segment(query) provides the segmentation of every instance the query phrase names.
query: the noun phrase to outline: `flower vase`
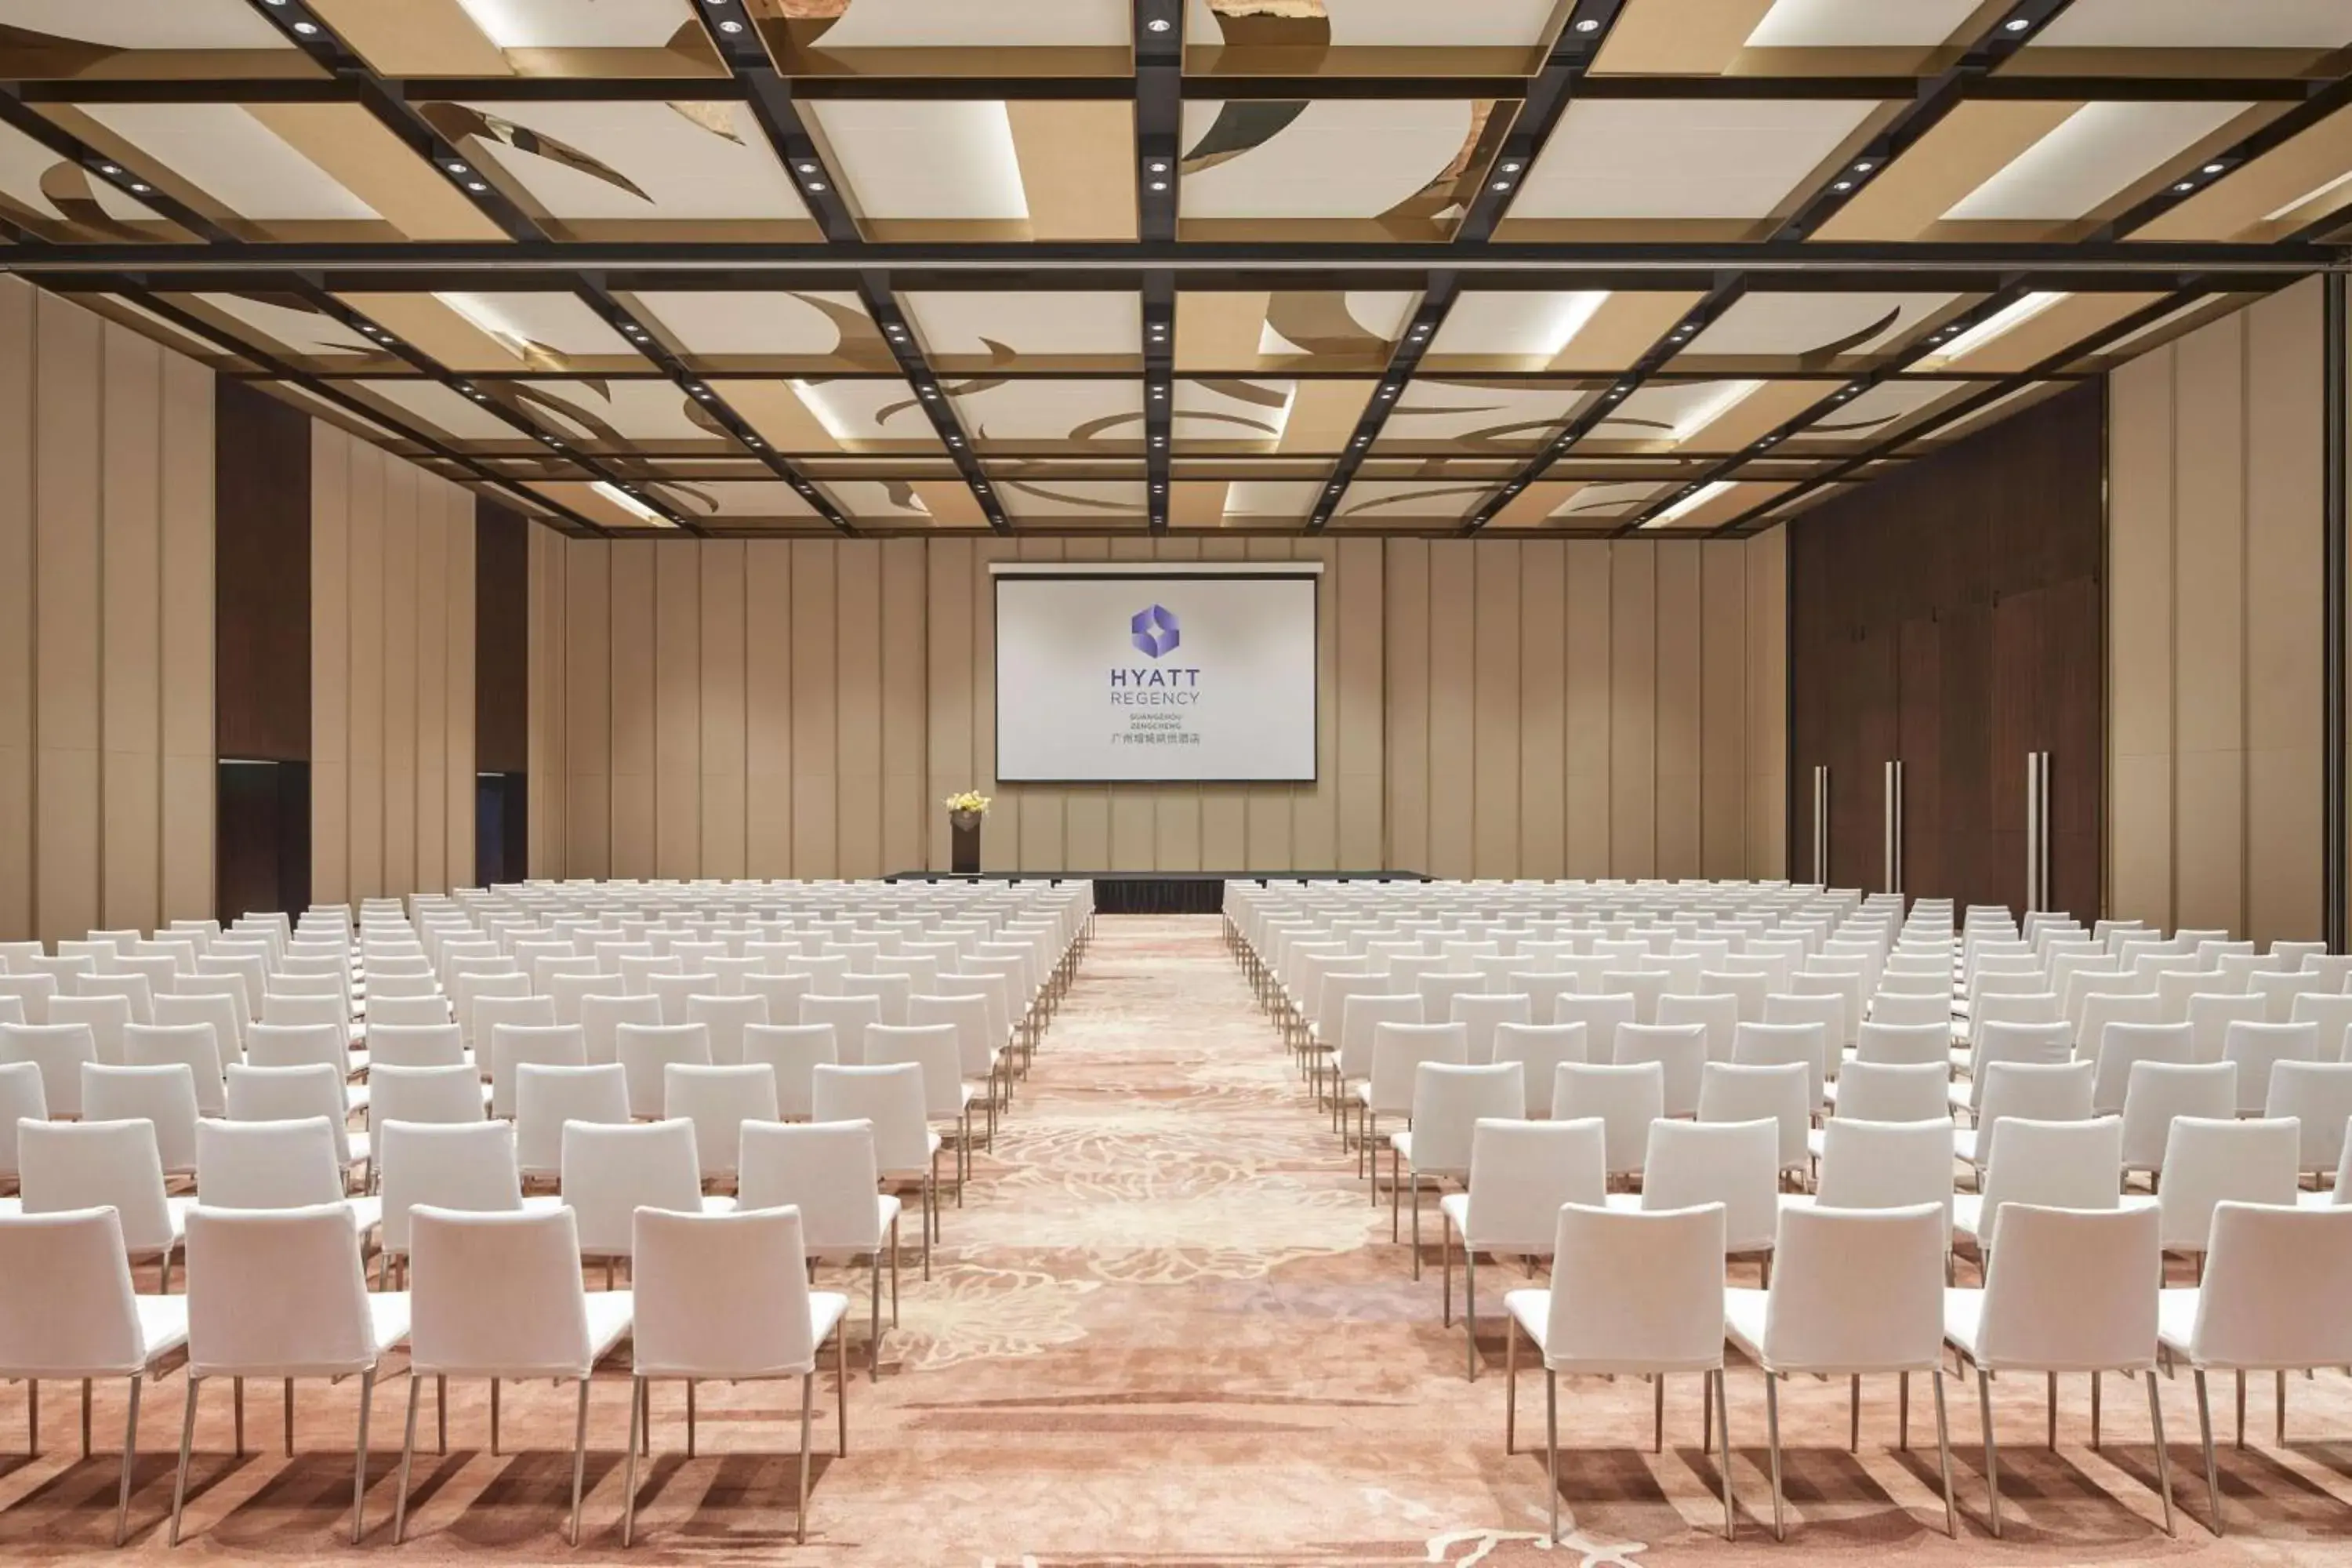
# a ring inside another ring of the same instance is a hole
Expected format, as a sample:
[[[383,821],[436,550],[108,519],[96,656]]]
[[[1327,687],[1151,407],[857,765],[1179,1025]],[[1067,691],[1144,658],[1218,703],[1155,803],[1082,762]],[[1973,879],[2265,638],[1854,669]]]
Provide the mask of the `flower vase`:
[[[960,875],[978,874],[981,867],[981,832],[982,813],[955,810],[950,814],[952,831],[951,870]]]

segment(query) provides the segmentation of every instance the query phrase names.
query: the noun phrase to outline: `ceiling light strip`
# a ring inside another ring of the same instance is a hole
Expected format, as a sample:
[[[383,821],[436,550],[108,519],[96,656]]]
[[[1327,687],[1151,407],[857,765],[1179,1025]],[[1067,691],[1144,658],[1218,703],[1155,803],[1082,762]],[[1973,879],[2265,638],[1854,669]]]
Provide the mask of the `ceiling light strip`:
[[[1424,294],[1391,352],[1387,368],[1313,504],[1307,531],[1310,534],[1324,532],[1358,472],[1458,297],[1460,281],[1453,272],[1432,272]]]
[[[2093,244],[2122,239],[2214,184],[2352,104],[2352,74],[2329,80],[2305,82],[2304,101],[2266,121],[2234,145],[2200,157],[2178,176],[2085,238]],[[2326,215],[2305,230],[2281,237],[2281,243],[2303,243],[2342,226],[2341,211]]]
[[[1182,105],[1185,84],[1181,71],[1186,24],[1183,0],[1133,0],[1134,68],[1133,81],[1138,237],[1144,244],[1173,242],[1177,237],[1180,212],[1179,188]]]
[[[894,296],[887,272],[860,273],[856,288],[861,301],[883,334],[902,375],[918,395],[919,403],[993,531],[1010,531],[1002,502],[953,407],[952,389],[942,384],[926,358],[915,333]]]
[[[1504,217],[1571,100],[1581,90],[1586,75],[1623,9],[1624,0],[1576,0],[1538,75],[1522,90],[1498,96],[1523,97],[1500,152],[1485,175],[1456,231],[1456,239],[1479,244],[1488,240]]]
[[[1166,533],[1171,505],[1173,384],[1173,331],[1176,302],[1172,273],[1146,273],[1141,301],[1145,390],[1144,409],[1147,516],[1151,533]]]
[[[92,178],[124,192],[159,216],[209,244],[236,244],[243,237],[162,190],[138,168],[94,149],[25,103],[16,91],[14,84],[0,83],[0,120],[62,159],[84,169]],[[143,243],[139,248],[152,252],[157,247]]]
[[[829,244],[851,244],[859,238],[858,226],[843,188],[796,105],[793,82],[778,72],[757,25],[740,0],[705,0],[695,8],[700,21],[709,28],[735,83],[741,88],[753,118]]]

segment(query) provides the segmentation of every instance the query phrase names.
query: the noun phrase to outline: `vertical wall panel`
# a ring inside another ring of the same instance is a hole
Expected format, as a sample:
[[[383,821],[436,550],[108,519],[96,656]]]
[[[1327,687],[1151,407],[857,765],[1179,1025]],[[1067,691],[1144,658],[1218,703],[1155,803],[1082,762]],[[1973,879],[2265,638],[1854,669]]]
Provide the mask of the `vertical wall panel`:
[[[1013,558],[1016,551],[1010,541],[988,539],[976,542],[970,585],[972,609],[971,701],[972,749],[968,788],[1002,800],[986,823],[982,836],[982,864],[986,870],[1012,869],[1024,864],[1017,791],[1000,792],[995,776],[994,592],[988,570],[990,562]]]
[[[793,856],[793,794],[792,620],[793,543],[782,541],[747,542],[744,561],[744,679],[746,784],[745,820],[746,875],[772,879],[796,875]]]
[[[1611,875],[1638,878],[1656,875],[1656,815],[1658,810],[1656,665],[1656,585],[1658,560],[1654,550],[1611,546],[1610,658],[1610,816]]]
[[[1416,540],[1397,540],[1386,544],[1385,576],[1389,842],[1385,865],[1429,873],[1432,851],[1430,775],[1431,753],[1431,674],[1430,543]]]
[[[1550,879],[1562,876],[1565,860],[1565,698],[1563,672],[1566,613],[1566,547],[1562,542],[1537,540],[1519,544],[1517,579],[1500,584],[1500,592],[1517,595],[1517,646],[1510,650],[1517,679],[1517,847],[1514,870],[1521,878]]]
[[[33,628],[36,568],[34,410],[38,361],[35,321],[37,298],[33,288],[15,279],[0,279],[0,628],[7,628],[0,637],[0,940],[32,940],[35,936],[35,690],[37,662]]]
[[[835,547],[836,714],[837,849],[840,876],[874,877],[882,873],[881,837],[882,747],[881,728],[881,554],[877,542],[856,541]]]
[[[2245,862],[2243,748],[2244,638],[2244,317],[2224,319],[2177,343],[2176,436],[2189,446],[2176,471],[2174,532],[2177,601],[2174,616],[2175,786],[2181,818],[2207,826],[2179,839],[2175,871],[2176,919],[2180,925],[2243,930]]]
[[[1154,787],[1118,789],[1099,785],[1066,791],[1064,831],[1066,861],[1068,868],[1150,869],[1154,845],[1154,799],[1163,791]],[[1155,542],[1148,538],[1108,540],[1068,540],[1065,559],[1074,562],[1088,560],[1146,561],[1154,558]]]
[[[313,900],[338,904],[356,899],[351,885],[349,830],[351,658],[352,437],[337,427],[317,421],[311,422],[311,884]]]
[[[944,870],[951,866],[950,842],[940,804],[950,795],[973,786],[973,699],[976,666],[987,654],[977,646],[974,626],[974,551],[971,541],[943,540],[926,543],[927,691],[927,760],[930,774],[924,800],[925,846],[922,863],[930,869]]]
[[[1429,547],[1429,756],[1430,843],[1428,872],[1438,877],[1457,878],[1473,875],[1472,826],[1479,758],[1475,743],[1475,554],[1485,547],[1465,540],[1434,541]]]
[[[529,710],[529,868],[534,879],[569,876],[566,856],[569,841],[568,759],[569,671],[567,540],[550,529],[528,527],[531,624],[528,645],[530,682]]]
[[[416,656],[419,470],[397,459],[387,459],[383,468],[383,639],[378,660],[383,693],[383,890],[391,895],[415,891],[415,790],[417,725],[417,694],[414,673]]]
[[[2173,750],[2174,450],[2173,348],[2164,347],[2109,374],[2108,651],[2111,709],[2110,761],[2111,819],[2108,906],[2111,914],[2168,927],[2175,923],[2172,892],[2175,811],[2170,761]]]
[[[162,348],[151,340],[110,322],[103,338],[101,556],[102,616],[101,696],[103,875],[100,918],[109,928],[151,930],[160,922],[161,816],[160,720]]]
[[[700,549],[674,547],[666,542],[651,547],[655,583],[654,706],[654,818],[656,874],[663,879],[690,879],[700,874],[701,715]]]
[[[388,679],[413,680],[415,695],[415,850],[411,886],[420,891],[440,890],[445,885],[447,741],[447,639],[453,630],[448,624],[448,544],[444,481],[426,475],[417,480],[415,507],[416,576],[415,654],[407,669],[388,669]],[[467,706],[470,729],[470,690]]]
[[[1566,875],[1576,878],[1596,878],[1612,875],[1612,545],[1598,542],[1566,542],[1567,587],[1564,684],[1565,733]]]
[[[631,540],[613,542],[609,595],[609,706],[612,738],[610,792],[612,877],[646,879],[656,876],[656,763],[658,743],[656,660],[657,557],[663,547],[649,542]]]
[[[881,602],[882,865],[890,873],[920,868],[925,865],[924,839],[932,805],[929,789],[924,694],[929,658],[927,624],[926,542],[917,538],[883,542]]]
[[[1698,542],[1660,542],[1655,550],[1655,726],[1656,876],[1677,879],[1696,877],[1700,870],[1702,649],[1699,642],[1703,606]]]
[[[841,875],[836,810],[838,771],[836,710],[838,704],[837,646],[835,623],[837,591],[838,547],[815,541],[793,543],[792,636],[793,792],[793,876],[825,879]]]
[[[610,772],[614,758],[610,706],[610,598],[611,545],[604,542],[573,540],[564,545],[565,620],[565,663],[566,873],[574,877],[600,878],[611,875]]]
[[[1777,879],[1790,875],[1786,842],[1787,741],[1788,735],[1786,529],[1776,529],[1746,541],[1747,645],[1743,665],[1746,688],[1746,877]]]
[[[1700,780],[1698,873],[1710,879],[1745,877],[1746,778],[1748,770],[1745,669],[1748,653],[1745,542],[1722,541],[1699,545],[1701,580],[1698,626]]]
[[[1239,785],[1204,785],[1201,791],[1202,831],[1202,863],[1204,868],[1233,868],[1249,864],[1247,790]],[[1239,539],[1213,537],[1202,541],[1202,560],[1236,562],[1245,558],[1245,542]]]
[[[745,542],[712,540],[691,550],[699,572],[700,800],[700,875],[736,879],[746,875],[746,732]]]
[[[449,481],[440,479],[447,553],[446,580],[449,584],[448,649],[446,666],[444,774],[441,785],[444,806],[444,858],[438,886],[446,889],[475,885],[478,879],[475,812],[478,760],[476,703],[478,640],[475,497]],[[510,611],[523,613],[526,606],[518,602]]]
[[[100,675],[101,321],[59,297],[42,294],[36,312],[39,393],[35,407],[33,645],[38,675],[34,695],[37,753],[36,926],[42,938],[78,937],[99,925],[101,841],[100,753]]]
[[[1473,721],[1472,874],[1480,878],[1509,878],[1518,874],[1524,854],[1520,826],[1521,751],[1525,739],[1521,653],[1521,577],[1526,546],[1507,539],[1473,545],[1475,610],[1471,700],[1467,705]]]
[[[214,636],[214,377],[206,366],[168,353],[163,359],[161,398],[161,918],[206,918],[214,909],[215,765]],[[6,851],[0,846],[0,884],[8,875]],[[0,895],[0,931],[6,928],[5,895]],[[0,805],[0,839],[5,839],[6,809]],[[0,760],[0,794],[5,794],[5,763]],[[0,357],[5,357],[5,327],[0,327]],[[0,600],[0,623],[6,623],[5,600]]]
[[[1384,866],[1387,784],[1386,763],[1385,545],[1378,540],[1343,540],[1337,544],[1338,584],[1326,589],[1325,603],[1338,638],[1336,690],[1327,691],[1322,699],[1335,710],[1339,793],[1337,863],[1343,869],[1367,869]]]
[[[1317,782],[1294,786],[1292,799],[1292,864],[1299,869],[1335,869],[1345,864],[1339,858],[1339,817],[1341,781],[1339,775],[1339,718],[1336,693],[1339,679],[1339,629],[1333,608],[1340,590],[1341,560],[1337,542],[1324,538],[1299,542],[1295,558],[1318,562],[1324,570],[1317,586],[1318,627]]]
[[[346,518],[348,535],[348,789],[346,816],[347,893],[352,901],[386,893],[383,854],[384,770],[384,540],[385,470],[396,461],[374,447],[348,441],[345,457],[350,480]]]

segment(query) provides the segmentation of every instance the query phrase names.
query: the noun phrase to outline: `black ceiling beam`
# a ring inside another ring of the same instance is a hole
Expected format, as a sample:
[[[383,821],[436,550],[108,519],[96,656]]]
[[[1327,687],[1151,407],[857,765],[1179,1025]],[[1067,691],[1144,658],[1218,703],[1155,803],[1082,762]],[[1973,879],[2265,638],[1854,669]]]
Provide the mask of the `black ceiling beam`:
[[[970,489],[992,531],[1010,531],[1003,504],[953,407],[950,387],[943,385],[925,357],[912,324],[907,320],[884,274],[862,276],[857,288],[860,300],[883,334],[898,367],[961,479]]]
[[[796,104],[799,84],[779,73],[742,0],[704,0],[697,8],[711,33],[731,76],[730,85],[747,102],[772,149],[787,172],[828,244],[850,244],[861,237],[844,190]],[[668,97],[691,99],[695,93],[673,91]]]
[[[607,537],[609,531],[571,509],[486,466],[479,458],[452,447],[352,396],[341,388],[266,352],[227,340],[222,331],[172,302],[134,287],[119,290],[127,300],[188,332],[215,342],[266,371],[270,378],[301,387],[321,400],[385,429],[475,476],[480,482],[538,509],[553,512],[590,536]],[[396,342],[384,344],[388,352],[400,353],[406,345]]]
[[[1624,0],[1576,0],[1538,75],[1526,86],[1525,96],[1499,151],[1456,230],[1457,240],[1484,245],[1493,235],[1573,97],[1582,95],[1585,77],[1622,9]]]
[[[1853,378],[1853,370],[1735,364],[1710,369],[1670,368],[1648,377],[1652,384],[1719,380],[1728,376],[1789,381],[1845,382]],[[1244,366],[1193,365],[1182,373],[1185,380],[1262,379],[1273,374],[1288,381],[1363,381],[1375,379],[1381,373],[1359,368],[1284,368],[1276,374],[1254,364]],[[764,369],[732,368],[695,374],[715,385],[733,381],[771,381],[779,376],[821,374],[830,382],[898,380],[898,370],[838,369],[786,363]],[[1430,373],[1490,382],[1524,382],[1531,384],[1608,383],[1612,378],[1607,373],[1454,366],[1430,367]],[[1035,382],[1132,380],[1129,372],[1009,366],[990,370],[990,379]],[[650,368],[633,370],[598,369],[598,379],[617,382],[677,379],[665,370]],[[545,378],[547,372],[520,369],[468,372],[469,380],[478,383]],[[373,368],[321,368],[314,372],[323,379],[378,379],[384,372]],[[1936,372],[1937,380],[2003,380],[2007,373],[1970,371],[1957,367]],[[51,291],[68,295],[99,290],[53,288]],[[2085,379],[2094,373],[2069,374],[2057,379]],[[1145,289],[1147,302],[1152,288],[1148,279]]]
[[[1175,290],[1172,279],[1164,273],[1146,275],[1140,304],[1143,337],[1146,506],[1150,532],[1166,533],[1173,499],[1171,491],[1174,370]]]
[[[1134,138],[1136,149],[1138,237],[1146,244],[1171,244],[1177,238],[1182,94],[1182,56],[1185,30],[1183,0],[1133,0],[1131,23],[1134,40]]]
[[[2298,83],[2305,91],[2303,100],[2233,144],[2200,161],[2193,171],[2134,205],[2088,237],[2090,243],[2111,242],[2134,232],[2245,164],[2273,150],[2352,103],[2352,75],[2329,80]]]
[[[727,403],[719,389],[688,366],[660,336],[614,295],[600,278],[583,278],[579,297],[655,366],[661,376],[699,405],[710,418],[778,478],[787,483],[822,517],[842,534],[854,535],[856,530],[834,501],[773,448],[772,445]],[[681,508],[674,514],[688,531],[700,531]],[[634,481],[626,488],[642,498],[642,492]],[[649,478],[648,485],[664,482]]]
[[[128,163],[92,148],[29,106],[17,93],[14,84],[0,84],[0,120],[62,159],[80,166],[95,180],[123,192],[162,217],[207,244],[236,243],[238,237],[211,218],[160,189],[144,174]],[[152,251],[152,245],[135,247]]]
[[[1996,384],[1979,390],[1860,452],[1855,453],[1706,531],[1703,537],[1726,537],[1748,531],[1766,516],[1787,508],[1790,503],[1872,464],[1897,457],[1914,443],[2029,385],[2050,378],[2050,373],[2074,363],[2134,333],[2216,289],[2193,285],[2152,303]]]
[[[1313,504],[1307,530],[1312,535],[1325,531],[1419,365],[1458,296],[1458,280],[1452,273],[1434,273],[1413,314],[1391,348],[1387,366]]]

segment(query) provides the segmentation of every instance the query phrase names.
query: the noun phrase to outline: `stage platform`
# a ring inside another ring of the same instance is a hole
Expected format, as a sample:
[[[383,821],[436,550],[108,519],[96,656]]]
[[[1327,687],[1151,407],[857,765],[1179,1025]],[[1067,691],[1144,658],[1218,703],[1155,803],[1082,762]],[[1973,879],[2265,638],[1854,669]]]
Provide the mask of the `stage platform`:
[[[1160,872],[1065,870],[1061,871],[997,871],[961,875],[937,871],[903,871],[884,878],[888,882],[971,880],[1033,881],[1059,882],[1083,880],[1092,883],[1095,912],[1115,914],[1215,913],[1222,910],[1226,882],[1239,880],[1263,885],[1273,882],[1387,881],[1422,882],[1430,879],[1413,871],[1316,871],[1274,872],[1238,870],[1206,870],[1195,872]]]

